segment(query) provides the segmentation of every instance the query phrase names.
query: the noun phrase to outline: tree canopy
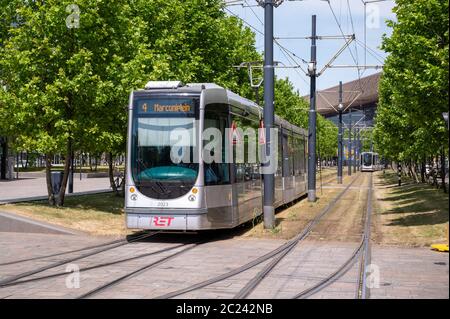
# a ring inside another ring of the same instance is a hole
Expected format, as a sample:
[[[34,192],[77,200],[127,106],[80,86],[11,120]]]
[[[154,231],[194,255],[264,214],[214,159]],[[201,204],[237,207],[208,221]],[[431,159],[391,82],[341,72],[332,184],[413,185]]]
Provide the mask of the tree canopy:
[[[391,37],[384,36],[382,47],[389,55],[386,60],[380,86],[380,95],[374,139],[378,149],[384,156],[394,160],[415,160],[438,154],[444,146],[448,145],[448,135],[442,113],[447,112],[449,107],[448,100],[449,33],[448,0],[398,0],[394,9],[398,21],[388,21],[388,25],[394,30]]]
[[[184,82],[214,82],[250,99],[254,93],[250,87],[246,72],[237,72],[233,67],[244,61],[261,61],[261,55],[255,49],[255,34],[238,19],[224,14],[222,0],[137,0],[133,1],[119,0],[111,2],[100,0],[58,0],[40,1],[0,0],[0,75],[4,89],[0,89],[0,134],[11,136],[16,150],[30,150],[45,154],[49,161],[53,154],[62,153],[65,159],[65,177],[59,197],[53,198],[48,184],[50,202],[63,205],[69,167],[73,152],[104,153],[121,153],[125,151],[127,119],[126,107],[130,90],[143,87],[148,80],[180,80]],[[276,108],[279,115],[300,126],[307,127],[307,104],[294,89],[289,80],[277,79],[276,84]],[[325,153],[335,153],[333,140],[335,131],[329,130],[323,118],[319,117],[319,138],[323,142]],[[70,18],[74,11],[74,4],[79,11],[75,26]],[[50,183],[50,171],[51,165],[47,165],[47,183]]]

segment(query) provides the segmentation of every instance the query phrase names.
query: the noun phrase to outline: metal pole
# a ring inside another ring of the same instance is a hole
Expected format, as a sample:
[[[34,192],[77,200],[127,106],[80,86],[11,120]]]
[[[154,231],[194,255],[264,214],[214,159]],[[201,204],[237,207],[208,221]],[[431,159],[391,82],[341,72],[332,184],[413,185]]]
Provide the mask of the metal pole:
[[[311,47],[310,82],[310,99],[309,122],[308,147],[308,202],[315,202],[316,200],[316,129],[316,59],[316,15],[312,15],[312,28]]]
[[[16,174],[16,178],[18,181],[19,177],[19,153],[17,153],[16,158],[17,163],[16,164],[16,171],[17,169]]]
[[[255,89],[255,101],[257,105],[260,105],[259,92],[259,86],[256,86]]]
[[[357,129],[355,125],[354,132],[354,145],[355,145],[353,149],[354,149],[353,154],[354,154],[353,161],[353,172],[356,173],[357,161],[357,157],[359,153],[358,151],[357,138]]]
[[[70,164],[69,177],[68,193],[71,194],[73,193],[73,189],[74,165],[74,155],[72,151],[71,154]]]
[[[348,176],[351,176],[352,174],[352,112],[350,107],[349,114],[349,127],[348,150]]]
[[[6,180],[7,163],[8,155],[8,150],[7,148],[8,144],[7,137],[3,137],[5,138],[0,138],[1,142],[2,154],[1,158],[0,179]]]
[[[338,142],[338,184],[342,184],[342,177],[343,147],[342,143],[343,139],[342,114],[342,107],[343,109],[342,100],[342,83],[340,80],[339,87],[339,121]]]
[[[356,162],[357,170],[359,173],[359,169],[361,165],[361,137],[359,127],[356,132],[357,132],[356,134],[358,141],[356,145],[357,145],[358,149],[358,157],[357,155]]]
[[[373,136],[372,132],[369,133],[371,134],[370,137],[371,135],[370,140],[370,152],[373,152]]]
[[[265,0],[264,5],[265,17],[264,21],[265,35],[265,48],[264,52],[265,56],[264,63],[264,121],[266,132],[266,154],[270,154],[269,162],[265,164],[266,166],[275,163],[275,159],[274,155],[271,151],[271,139],[270,132],[274,125],[274,75],[273,42],[273,15],[274,5],[273,0]],[[274,208],[274,173],[268,174],[264,174],[264,202],[263,200],[264,226],[265,229],[273,229],[275,225]]]

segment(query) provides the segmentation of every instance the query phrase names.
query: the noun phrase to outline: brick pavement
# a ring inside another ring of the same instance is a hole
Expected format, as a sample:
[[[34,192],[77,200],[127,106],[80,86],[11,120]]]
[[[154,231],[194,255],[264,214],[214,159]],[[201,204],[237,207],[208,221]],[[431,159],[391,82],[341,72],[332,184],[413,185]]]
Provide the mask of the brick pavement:
[[[243,239],[219,239],[195,248],[152,269],[146,271],[94,296],[96,298],[152,298],[200,282],[238,267],[283,244],[283,240]],[[374,246],[372,250],[372,262],[380,268],[380,288],[371,289],[371,298],[449,298],[448,265],[448,254],[437,253],[425,248],[403,248]],[[306,241],[297,246],[252,293],[251,298],[289,298],[334,272],[352,253],[357,244],[345,242],[324,242]],[[70,289],[66,287],[66,275],[15,286],[0,288],[0,298],[74,298],[108,281],[128,273],[144,265],[158,260],[179,250],[179,249],[157,255],[151,256],[81,273],[80,289]],[[104,238],[47,234],[0,233],[0,263],[80,248],[109,240]],[[75,262],[80,268],[152,252],[192,240],[193,236],[172,235],[172,240],[167,236],[159,240],[154,239],[122,246]],[[254,268],[236,276],[202,289],[185,294],[179,298],[232,298],[265,264],[263,263]],[[356,290],[357,264],[350,271],[336,282],[310,298],[354,298]],[[64,258],[64,256],[57,256],[44,260],[36,260],[13,265],[0,266],[0,280],[12,275],[33,269]],[[47,270],[45,274],[52,274],[65,271],[66,265]],[[44,274],[37,274],[31,277],[37,277]]]

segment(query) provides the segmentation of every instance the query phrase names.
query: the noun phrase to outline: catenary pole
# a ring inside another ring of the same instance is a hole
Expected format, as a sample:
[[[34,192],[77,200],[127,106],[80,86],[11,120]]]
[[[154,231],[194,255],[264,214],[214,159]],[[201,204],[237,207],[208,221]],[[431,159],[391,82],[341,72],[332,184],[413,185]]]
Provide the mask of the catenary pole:
[[[342,93],[343,95],[342,88],[342,81],[340,81],[339,84],[339,116],[338,137],[338,184],[342,184],[342,176],[343,146],[343,134],[342,129],[343,131],[342,122],[342,111],[343,107],[342,100]]]
[[[273,0],[264,0],[264,10],[265,14],[264,23],[264,35],[265,39],[264,62],[264,123],[266,131],[266,154],[270,154],[269,162],[264,165],[267,166],[275,163],[275,152],[271,152],[271,130],[274,126],[274,72],[273,43],[273,13],[275,4]],[[274,206],[274,173],[265,171],[263,175],[264,187],[263,209],[264,219],[264,229],[273,229],[275,225]]]
[[[351,176],[352,174],[352,111],[350,107],[349,112],[349,126],[348,133],[349,131],[348,146],[348,176]]]
[[[316,36],[316,15],[312,15],[312,20],[311,52],[311,61],[308,68],[310,79],[310,99],[309,122],[308,147],[308,202],[315,202],[316,200],[316,127],[316,78],[317,80],[316,71]]]

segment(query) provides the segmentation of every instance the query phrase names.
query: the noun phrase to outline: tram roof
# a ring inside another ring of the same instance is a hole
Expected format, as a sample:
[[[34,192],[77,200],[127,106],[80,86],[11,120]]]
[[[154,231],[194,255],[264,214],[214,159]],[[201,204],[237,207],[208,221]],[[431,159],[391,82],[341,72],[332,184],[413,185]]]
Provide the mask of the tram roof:
[[[213,101],[217,103],[222,103],[233,102],[251,112],[258,115],[263,113],[263,108],[254,102],[214,83],[189,83],[184,85],[180,81],[178,86],[173,85],[175,81],[167,81],[167,87],[163,87],[162,82],[155,82],[155,88],[148,88],[134,91],[136,95],[145,95],[151,92],[154,93],[176,93],[195,94],[199,94],[205,89],[208,97],[209,95]],[[307,133],[305,129],[296,126],[284,119],[276,115],[275,116],[275,121],[284,127],[297,133],[298,134],[306,135]]]

